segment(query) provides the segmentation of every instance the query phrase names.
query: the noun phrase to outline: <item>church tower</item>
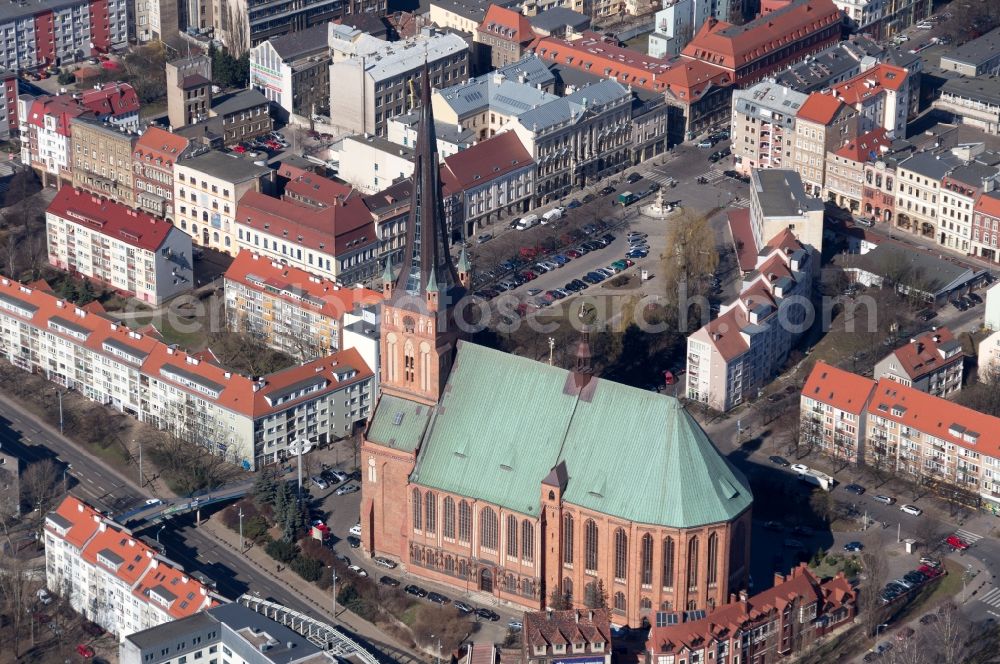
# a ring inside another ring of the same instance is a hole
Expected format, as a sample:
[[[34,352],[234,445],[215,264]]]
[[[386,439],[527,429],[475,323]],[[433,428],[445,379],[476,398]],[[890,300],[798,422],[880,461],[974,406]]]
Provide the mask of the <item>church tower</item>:
[[[449,374],[459,334],[453,314],[468,282],[468,263],[464,261],[461,276],[453,263],[448,247],[448,235],[442,201],[438,158],[426,63],[421,73],[420,106],[410,211],[402,264],[396,276],[387,265],[383,288],[385,296],[381,320],[381,369],[380,386],[383,393],[429,405],[437,404]]]

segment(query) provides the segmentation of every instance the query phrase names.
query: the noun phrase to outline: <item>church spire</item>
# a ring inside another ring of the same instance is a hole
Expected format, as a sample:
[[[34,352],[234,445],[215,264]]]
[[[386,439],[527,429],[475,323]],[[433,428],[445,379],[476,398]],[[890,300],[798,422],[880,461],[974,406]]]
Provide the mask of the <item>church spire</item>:
[[[415,301],[422,300],[434,310],[441,304],[448,306],[455,303],[461,294],[462,286],[449,252],[447,228],[442,201],[440,176],[427,66],[425,62],[420,75],[420,102],[410,212],[402,267],[391,289],[394,298],[407,297]]]

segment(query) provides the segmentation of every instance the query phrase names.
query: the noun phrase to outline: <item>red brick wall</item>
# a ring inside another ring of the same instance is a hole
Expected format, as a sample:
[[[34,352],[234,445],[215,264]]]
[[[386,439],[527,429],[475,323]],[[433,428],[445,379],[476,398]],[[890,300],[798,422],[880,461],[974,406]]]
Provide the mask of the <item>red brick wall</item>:
[[[45,61],[52,64],[55,60],[54,26],[53,13],[50,11],[45,11],[34,16],[34,23],[36,42],[36,53],[39,61]]]
[[[92,55],[98,52],[108,52],[110,45],[110,33],[107,0],[91,0],[89,8],[90,18],[90,41],[95,45],[90,54]]]

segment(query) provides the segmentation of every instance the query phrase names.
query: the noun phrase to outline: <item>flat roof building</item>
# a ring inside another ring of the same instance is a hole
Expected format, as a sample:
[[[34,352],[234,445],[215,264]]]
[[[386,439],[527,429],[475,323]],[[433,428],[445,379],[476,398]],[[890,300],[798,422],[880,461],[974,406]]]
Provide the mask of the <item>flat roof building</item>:
[[[986,34],[951,49],[940,58],[940,68],[946,71],[953,71],[967,77],[977,77],[1000,73],[1000,28],[996,28]]]

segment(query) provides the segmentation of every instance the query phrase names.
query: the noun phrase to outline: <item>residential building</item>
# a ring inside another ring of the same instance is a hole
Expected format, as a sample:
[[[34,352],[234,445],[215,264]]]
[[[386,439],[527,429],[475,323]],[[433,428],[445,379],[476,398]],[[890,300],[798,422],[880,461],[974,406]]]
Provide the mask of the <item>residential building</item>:
[[[1000,236],[1000,191],[983,192],[976,200],[974,206],[972,235],[973,255],[996,262],[1000,259],[998,252],[998,236]],[[996,329],[1000,329],[1000,315],[997,319],[998,324]]]
[[[731,145],[735,169],[746,176],[754,169],[787,168],[792,166],[796,115],[807,99],[807,95],[769,81],[762,81],[747,89],[734,91],[732,97]]]
[[[927,151],[915,153],[897,164],[897,191],[896,198],[897,226],[936,240],[939,236],[939,220],[938,213],[940,204],[941,182],[947,173],[961,164],[960,160],[949,152],[941,153]]]
[[[786,227],[760,249],[754,271],[744,276],[738,297],[722,306],[719,316],[689,336],[687,344],[687,397],[724,413],[749,399],[757,397],[761,389],[781,370],[792,347],[807,327],[805,323],[813,311],[807,304],[811,300],[813,282],[818,272],[819,255],[806,247]]]
[[[518,61],[522,58],[536,36],[527,17],[514,8],[507,8],[491,3],[482,22],[473,34],[474,41],[482,45],[489,54],[489,61],[493,69],[508,65]]]
[[[774,82],[805,94],[828,89],[861,73],[863,59],[870,54],[867,48],[862,48],[854,41],[842,41],[831,46],[802,61],[797,63],[774,75]]]
[[[977,376],[979,381],[985,383],[995,385],[1000,375],[997,370],[1000,370],[1000,330],[995,330],[979,342],[977,368]]]
[[[553,2],[550,6],[531,16],[530,12],[526,12],[532,31],[538,36],[550,36],[565,37],[567,33],[580,33],[591,28],[591,20],[590,16]]]
[[[329,75],[330,85],[330,115],[346,130],[385,136],[387,119],[412,111],[416,102],[412,93],[422,64],[426,61],[431,70],[432,84],[440,89],[469,79],[469,45],[457,34],[424,28],[419,35],[401,42],[387,42],[345,26],[329,24],[329,44],[334,56]]]
[[[231,330],[247,334],[271,347],[304,361],[315,359],[345,348],[342,337],[345,315],[361,307],[377,304],[382,300],[381,294],[361,287],[348,288],[300,269],[277,262],[248,250],[241,250],[223,276],[226,305],[227,324]]]
[[[805,651],[824,637],[852,622],[857,614],[857,591],[841,571],[825,581],[810,571],[803,561],[786,576],[776,573],[772,587],[748,598],[746,592],[733,597],[729,602],[710,611],[686,611],[679,608],[658,611],[650,620],[651,626],[646,645],[647,661],[662,662],[753,662],[776,661]]]
[[[695,17],[695,7],[701,3],[694,0],[668,0],[663,3],[663,8],[656,12],[654,19],[654,30],[648,38],[648,54],[653,57],[664,58],[680,54],[682,50],[690,41],[694,35]]]
[[[812,369],[802,389],[800,401],[800,421],[799,430],[800,442],[828,457],[849,463],[860,464],[864,458],[864,446],[866,431],[866,411],[875,381],[819,361]]]
[[[871,220],[895,224],[896,198],[895,180],[897,164],[917,149],[907,141],[897,140],[891,143],[887,149],[873,159],[866,160],[863,166],[865,180],[862,189],[862,215]]]
[[[730,118],[732,88],[730,74],[722,68],[711,63],[681,57],[674,60],[671,67],[660,77],[665,87],[665,99],[670,111],[667,141],[672,146],[684,141],[691,140],[701,134],[725,127]]]
[[[195,123],[208,118],[212,102],[212,60],[206,55],[197,55],[168,62],[166,66],[166,80],[168,112],[168,120],[172,129],[178,129],[186,125]]]
[[[239,91],[215,98],[212,103],[209,115],[208,126],[223,136],[223,143],[228,146],[243,141],[255,139],[272,131],[273,123],[270,113],[270,102],[259,90],[249,89]]]
[[[846,104],[858,111],[859,117],[858,130],[864,134],[880,127],[884,128],[889,137],[905,138],[907,120],[909,116],[908,104],[910,99],[908,74],[905,69],[890,64],[880,63],[833,87],[832,94]]]
[[[286,121],[293,115],[310,120],[314,115],[329,115],[329,67],[331,60],[327,43],[328,27],[323,23],[298,32],[268,39],[250,50],[250,85],[264,94],[269,102],[273,103],[281,120]]]
[[[859,214],[862,208],[864,196],[865,164],[876,159],[888,151],[892,141],[884,128],[879,127],[861,136],[850,140],[843,146],[832,152],[828,152],[826,157],[824,194],[826,199],[843,208],[849,209],[854,214]]]
[[[134,147],[132,168],[135,206],[155,216],[162,217],[171,222],[174,218],[174,170],[177,162],[188,154],[190,143],[186,138],[154,126],[149,126],[137,140]]]
[[[122,640],[130,634],[198,614],[202,610],[219,604],[219,598],[206,586],[125,529],[73,495],[69,495],[44,520],[46,587],[66,600],[72,609]]]
[[[552,36],[540,37],[532,46],[535,55],[546,63],[556,63],[615,80],[622,84],[654,92],[665,92],[668,84],[662,80],[663,74],[671,68],[671,62],[665,59],[647,56],[620,45],[617,40],[592,31],[586,31],[581,34],[560,38]]]
[[[470,35],[474,35],[478,27],[483,21],[490,6],[512,7],[518,4],[515,0],[431,0],[429,11],[430,22],[443,29],[449,29]]]
[[[186,29],[187,25],[181,26],[182,19],[187,20],[184,15],[187,5],[166,0],[146,0],[148,4],[148,17],[150,38],[162,41],[169,39]]]
[[[973,253],[973,247],[980,239],[975,235],[979,229],[975,228],[973,208],[976,200],[982,192],[996,191],[1000,172],[997,167],[974,161],[955,168],[942,178],[937,242],[942,245],[965,254]]]
[[[406,179],[376,193],[362,198],[372,217],[379,243],[377,254],[379,263],[383,267],[387,264],[397,266],[403,258],[412,192],[412,179]]]
[[[332,664],[337,660],[333,654],[314,644],[309,638],[253,609],[238,603],[229,603],[217,606],[167,624],[131,634],[120,644],[118,661],[122,664],[167,664],[216,660],[220,651],[225,655],[225,660],[234,664]],[[317,629],[323,624],[316,622]]]
[[[347,196],[332,207],[317,209],[304,205],[288,198],[278,199],[251,190],[240,199],[235,232],[239,249],[258,253],[269,259],[289,265],[344,285],[359,284],[371,284],[378,275],[377,253],[379,244],[372,218],[360,195]]]
[[[457,154],[445,158],[441,170],[441,177],[444,189],[460,199],[458,205],[461,211],[461,219],[452,221],[452,229],[458,220],[461,225],[462,239],[473,239],[479,231],[505,216],[526,211],[533,195],[534,186],[535,162],[522,144],[515,131],[501,133]]]
[[[823,230],[823,205],[821,201],[806,195],[801,179],[795,171],[783,169],[756,170],[751,172],[750,203],[750,221],[756,247],[761,247],[786,229],[791,231],[802,245],[810,247],[818,254],[822,254]]]
[[[668,132],[671,107],[667,105],[664,96],[644,91],[634,91],[631,106],[631,164],[638,165],[666,152],[668,143]]]
[[[522,113],[557,99],[555,93],[555,77],[537,56],[529,56],[524,59],[495,71],[443,89],[433,90],[432,102],[436,123],[455,125],[474,132],[475,140],[484,140],[495,135]]]
[[[534,611],[525,612],[521,638],[521,662],[535,664],[555,664],[559,661],[564,661],[571,652],[593,664],[611,664],[612,645],[610,611],[606,608],[591,609],[549,610],[544,612]]]
[[[18,115],[19,79],[16,72],[0,69],[0,89],[2,96],[0,103],[0,139],[5,140],[9,139],[13,132],[17,131],[19,126]]]
[[[98,281],[138,300],[158,306],[171,297],[191,289],[193,285],[193,259],[190,238],[166,221],[70,186],[63,186],[46,209],[48,261],[54,267]]]
[[[289,443],[307,438],[319,446],[352,434],[367,420],[372,403],[370,370],[352,349],[255,379],[234,373],[167,344],[157,336],[139,333],[100,315],[72,306],[51,293],[0,278],[0,353],[17,368],[39,374],[90,399],[109,406],[206,448],[228,461],[250,470],[287,459]]]
[[[858,136],[859,117],[857,111],[830,95],[819,93],[811,93],[798,111],[796,118],[793,150],[794,162],[793,168],[800,174],[807,193],[812,196],[821,196],[825,182],[826,154],[842,146],[845,142]]]
[[[884,240],[871,250],[859,255],[846,254],[840,262],[845,272],[855,281],[866,287],[894,284],[899,293],[912,295],[934,306],[942,304],[954,293],[979,281],[984,273],[927,252],[915,252],[907,245],[891,240]]]
[[[985,291],[985,307],[983,325],[984,329],[991,331],[1000,330],[1000,287],[995,283]]]
[[[994,77],[965,78],[948,79],[941,88],[940,97],[932,103],[934,108],[951,114],[955,122],[975,127],[991,135],[1000,135],[1000,80]]]
[[[279,164],[277,172],[279,187],[282,197],[308,206],[320,209],[338,205],[344,199],[352,193],[352,188],[348,185],[339,181],[321,176],[311,170],[307,170],[289,163],[292,159],[288,159]],[[314,164],[306,162],[314,168]]]
[[[250,2],[239,0],[231,5],[215,0],[197,0],[201,11],[207,4],[208,14],[207,26],[213,29],[215,36],[231,50],[239,55],[269,39],[306,30],[317,25],[326,25],[349,14],[373,14],[385,16],[387,8],[385,0],[313,0],[309,2],[300,2],[296,0],[264,0],[260,2]]]
[[[831,0],[793,0],[787,6],[762,15],[742,25],[734,25],[724,20],[709,18],[699,27],[694,37],[682,50],[683,55],[721,67],[728,73],[731,82],[741,87],[761,80],[840,40],[842,21],[840,11]]]
[[[135,89],[129,83],[115,82],[97,85],[74,96],[83,107],[95,115],[98,121],[130,131],[138,131],[140,103]]]
[[[1000,426],[1000,419],[884,378],[877,382],[868,406],[865,457],[866,464],[882,471],[911,479],[956,503],[998,514],[1000,510],[1000,443],[997,437]]]
[[[374,193],[412,175],[414,150],[392,142],[374,134],[346,136],[342,141],[338,153],[339,168],[337,176],[353,187],[366,194]]]
[[[238,251],[235,216],[238,203],[247,192],[269,192],[272,188],[274,175],[270,167],[258,165],[246,158],[216,151],[208,151],[183,160],[174,164],[175,180],[174,184],[175,216],[174,223],[190,236],[195,244],[233,255]]]
[[[133,173],[133,150],[138,138],[137,134],[85,116],[70,119],[72,155],[72,182],[74,187],[95,193],[130,207],[135,205]]]
[[[631,160],[631,92],[615,80],[604,80],[520,114],[510,127],[536,164],[533,204],[537,205],[566,196],[570,191],[584,187],[627,167]]]
[[[446,124],[440,121],[435,121],[435,130],[438,151],[441,157],[450,156],[475,144],[477,137],[475,130],[465,128],[460,124]],[[416,144],[419,115],[416,111],[391,118],[387,124],[387,138],[389,142],[411,149]]]
[[[947,397],[962,388],[964,355],[962,345],[947,327],[939,327],[914,338],[904,345],[895,349],[884,358],[875,364],[873,376],[876,381],[885,378],[936,396]]]
[[[128,41],[127,8],[126,0],[40,0],[33,3],[9,3],[0,14],[0,31],[8,36],[4,49],[0,50],[0,67],[12,71],[27,70],[59,62],[74,62],[82,56],[87,57],[109,52],[113,47],[126,45]]]
[[[21,162],[36,170],[45,186],[72,181],[72,156],[70,120],[87,112],[71,97],[67,96],[34,98],[29,95],[20,95],[18,102],[18,114],[21,145]]]
[[[949,49],[940,57],[940,69],[947,71],[953,71],[970,78],[983,77],[1000,74],[1000,28],[996,28],[985,34]]]

